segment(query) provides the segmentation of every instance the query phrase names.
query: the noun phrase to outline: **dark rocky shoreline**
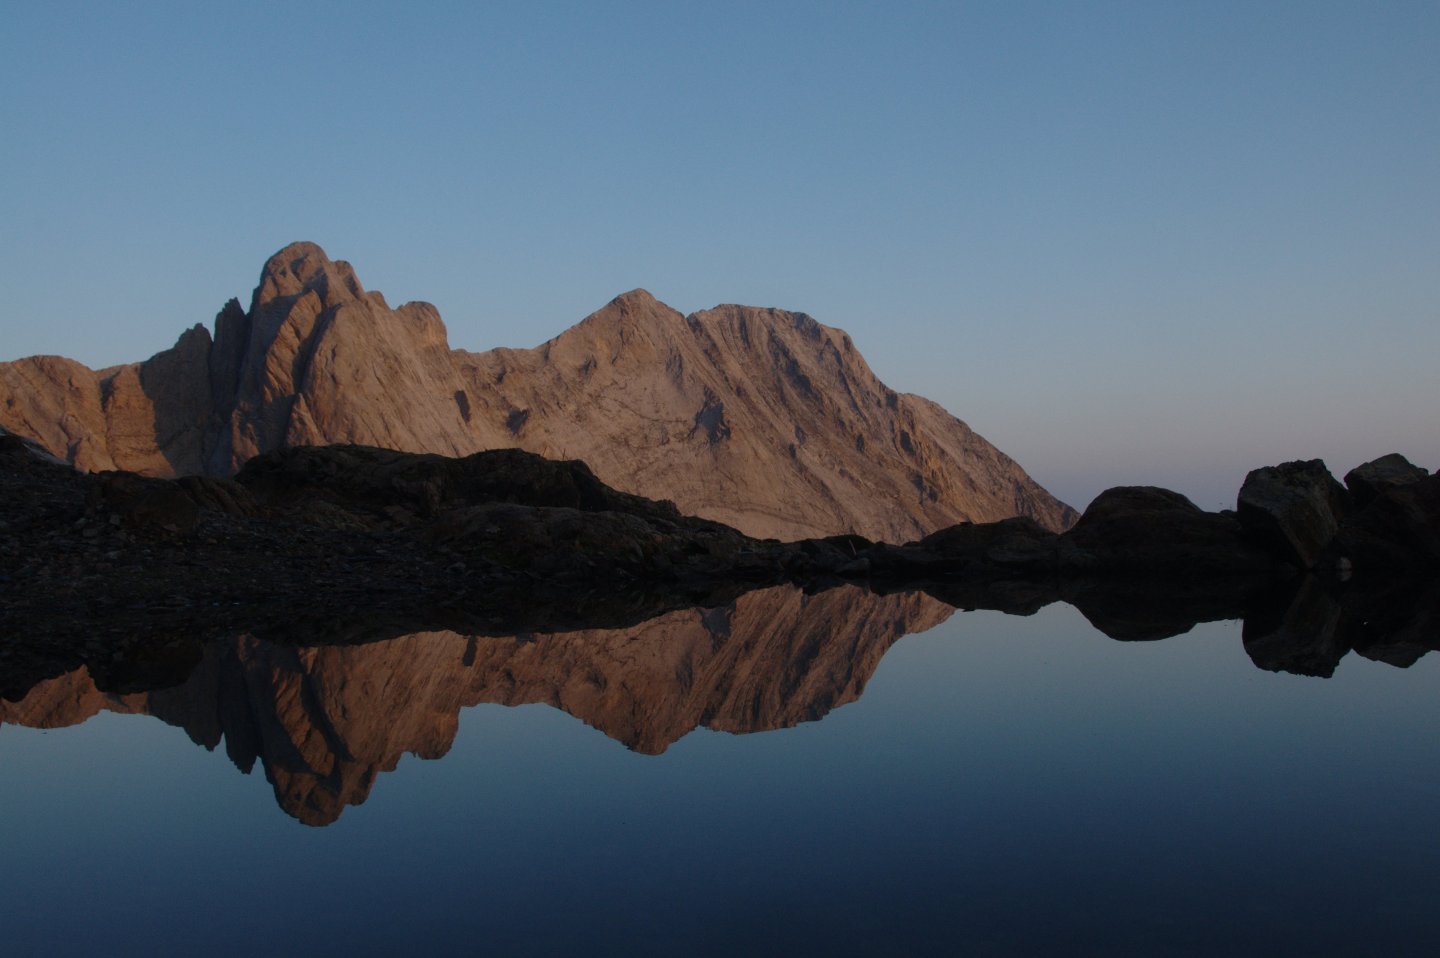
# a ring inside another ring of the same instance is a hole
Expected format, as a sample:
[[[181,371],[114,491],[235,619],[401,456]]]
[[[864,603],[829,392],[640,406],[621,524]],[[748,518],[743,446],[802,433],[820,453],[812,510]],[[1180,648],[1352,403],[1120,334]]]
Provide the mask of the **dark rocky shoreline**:
[[[458,459],[351,446],[295,448],[254,458],[234,480],[146,478],[127,473],[80,474],[17,436],[0,436],[0,694],[13,700],[37,682],[85,664],[108,688],[152,688],[194,665],[204,640],[242,632],[293,644],[353,644],[434,628],[486,635],[628,626],[682,607],[723,605],[753,588],[789,583],[815,593],[849,580],[883,593],[923,590],[951,605],[1026,614],[1058,600],[1073,604],[1102,631],[1118,639],[1155,639],[1184,632],[1200,621],[1244,618],[1247,649],[1262,667],[1326,675],[1349,649],[1402,666],[1440,645],[1440,479],[1394,455],[1359,467],[1338,484],[1317,460],[1252,471],[1232,512],[1205,513],[1176,492],[1123,486],[1100,495],[1071,530],[1056,535],[1025,518],[954,526],[902,546],[843,536],[789,543],[753,539],[717,522],[682,515],[672,504],[621,493],[600,482],[582,462],[553,462],[519,450],[496,450]]]

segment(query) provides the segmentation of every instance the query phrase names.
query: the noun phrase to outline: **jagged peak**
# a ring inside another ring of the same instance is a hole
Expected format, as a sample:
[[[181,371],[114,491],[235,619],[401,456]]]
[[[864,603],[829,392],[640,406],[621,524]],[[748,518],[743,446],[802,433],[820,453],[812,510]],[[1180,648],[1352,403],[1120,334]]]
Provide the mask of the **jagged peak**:
[[[196,323],[182,332],[177,338],[176,345],[192,340],[198,339],[208,343],[213,339],[209,327],[202,323]]]
[[[317,243],[301,241],[287,245],[267,260],[252,299],[251,313],[277,299],[296,297],[308,291],[315,291],[326,304],[363,298],[366,294],[349,263],[342,260],[331,260]]]

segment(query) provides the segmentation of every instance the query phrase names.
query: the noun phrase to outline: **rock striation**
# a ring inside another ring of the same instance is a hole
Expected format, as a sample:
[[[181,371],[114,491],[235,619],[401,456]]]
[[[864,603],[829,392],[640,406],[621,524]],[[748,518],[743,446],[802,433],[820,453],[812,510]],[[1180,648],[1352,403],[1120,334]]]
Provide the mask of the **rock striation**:
[[[955,524],[1027,516],[1053,532],[1069,527],[1077,515],[1034,482],[1016,463],[934,402],[890,390],[873,374],[848,335],[802,313],[729,305],[684,316],[640,289],[624,294],[554,339],[532,350],[453,351],[435,307],[414,301],[392,309],[380,293],[364,290],[349,263],[331,260],[313,243],[295,243],[272,256],[246,309],[233,299],[217,315],[213,333],[198,324],[181,335],[175,346],[143,362],[96,371],[64,358],[43,355],[0,364],[0,426],[32,438],[85,471],[124,470],[144,475],[229,477],[254,455],[297,446],[346,443],[455,456],[491,449],[519,448],[557,459],[581,459],[616,489],[676,503],[683,512],[725,522],[752,536],[791,539],[847,533],[900,542]]]

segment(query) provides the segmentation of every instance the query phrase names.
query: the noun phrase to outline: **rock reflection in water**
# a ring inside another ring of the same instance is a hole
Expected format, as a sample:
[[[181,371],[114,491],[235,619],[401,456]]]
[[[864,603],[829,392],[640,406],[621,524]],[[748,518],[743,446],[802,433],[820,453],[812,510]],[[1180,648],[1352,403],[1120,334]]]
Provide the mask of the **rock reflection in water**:
[[[1184,633],[1202,621],[1244,618],[1244,650],[1260,669],[1328,677],[1348,652],[1403,668],[1440,646],[1440,587],[1434,582],[1388,582],[1338,589],[1306,577],[1283,587],[1256,591],[1248,582],[1152,583],[1131,580],[927,585],[927,590],[880,595],[849,584],[811,595],[789,586],[753,591],[719,608],[674,610],[629,627],[495,637],[432,630],[364,644],[310,646],[275,643],[247,636],[209,642],[186,680],[167,689],[127,694],[100,690],[86,666],[34,686],[17,703],[0,702],[0,722],[48,729],[81,723],[102,710],[151,715],[184,729],[197,744],[224,751],[247,774],[259,760],[283,810],[308,825],[329,825],[350,805],[364,802],[379,772],[394,770],[404,753],[438,759],[451,749],[462,709],[484,703],[512,706],[539,702],[565,711],[635,751],[657,755],[698,726],[737,734],[781,728],[816,719],[860,696],[885,653],[901,636],[938,626],[960,606],[1027,614],[1063,597],[1104,634],[1118,640],[1154,640]]]
[[[243,637],[208,644],[201,665],[178,687],[146,693],[110,696],[97,690],[85,667],[38,685],[21,702],[0,704],[0,721],[45,728],[79,724],[103,709],[154,716],[179,727],[207,749],[222,745],[239,769],[250,772],[258,758],[283,810],[309,825],[330,824],[350,805],[364,802],[378,773],[393,770],[404,753],[438,759],[452,747],[462,709],[482,703],[513,705],[543,703],[562,709],[636,751],[657,754],[696,727],[743,733],[793,726],[858,698],[884,654],[899,637],[943,623],[955,610],[921,592],[880,596],[846,585],[814,595],[783,587],[748,593],[724,608],[672,612],[630,628],[493,638],[432,631],[359,646],[294,647]]]
[[[1440,649],[1440,581],[1384,580],[1342,590],[1328,589],[1315,579],[1305,578],[1293,593],[1271,594],[1268,602],[1258,603],[1245,618],[1244,639],[1246,651],[1259,668],[1328,678],[1351,650],[1363,657],[1398,667],[1409,667],[1430,651]]]

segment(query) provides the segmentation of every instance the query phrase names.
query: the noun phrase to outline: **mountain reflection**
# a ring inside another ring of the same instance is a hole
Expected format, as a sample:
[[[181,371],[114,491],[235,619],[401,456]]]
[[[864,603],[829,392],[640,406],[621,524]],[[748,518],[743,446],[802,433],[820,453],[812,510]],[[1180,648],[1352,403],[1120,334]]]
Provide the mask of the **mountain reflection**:
[[[563,710],[638,752],[657,754],[697,726],[738,733],[781,728],[822,717],[833,708],[858,698],[885,652],[902,636],[934,627],[955,610],[922,593],[880,596],[846,585],[811,596],[790,587],[751,592],[722,609],[673,611],[631,628],[492,638],[441,632],[419,633],[364,645],[299,648],[245,637],[209,643],[199,666],[177,688],[112,696],[99,692],[85,667],[38,685],[20,702],[0,705],[0,721],[45,728],[78,724],[103,709],[154,716],[184,729],[194,741],[212,750],[222,744],[238,768],[248,773],[259,760],[283,810],[308,825],[334,822],[346,806],[364,802],[378,773],[393,770],[404,753],[439,759],[453,744],[461,709],[483,703],[513,705],[544,703]]]
[[[183,658],[160,689],[126,693],[87,664],[34,685],[18,702],[0,702],[0,722],[49,729],[81,723],[101,711],[155,715],[210,750],[220,747],[247,774],[259,762],[284,811],[308,825],[326,825],[366,799],[378,773],[394,770],[404,753],[439,759],[453,744],[461,710],[479,704],[546,704],[564,711],[635,751],[657,755],[696,727],[742,733],[782,728],[817,719],[860,696],[885,653],[902,636],[935,627],[961,608],[990,608],[1024,615],[1060,599],[1075,605],[1101,632],[1120,640],[1152,640],[1183,633],[1201,621],[1244,618],[1244,648],[1259,668],[1328,676],[1348,651],[1403,668],[1440,644],[1440,592],[1433,583],[1333,590],[1308,579],[1276,589],[1207,584],[1067,583],[951,583],[885,595],[848,584],[810,595],[790,586],[752,591],[716,608],[672,610],[631,626],[497,637],[429,630],[361,644],[313,645],[272,642],[248,635],[206,642],[198,661]]]

